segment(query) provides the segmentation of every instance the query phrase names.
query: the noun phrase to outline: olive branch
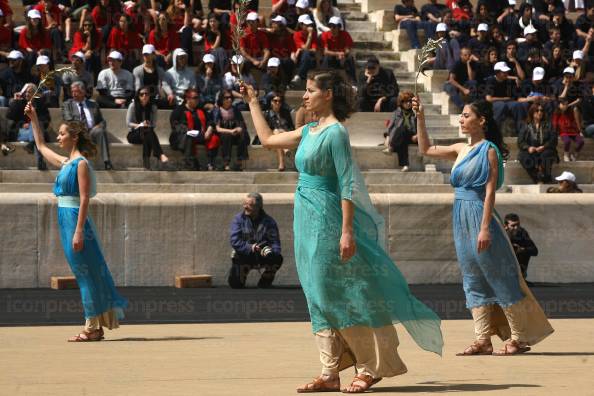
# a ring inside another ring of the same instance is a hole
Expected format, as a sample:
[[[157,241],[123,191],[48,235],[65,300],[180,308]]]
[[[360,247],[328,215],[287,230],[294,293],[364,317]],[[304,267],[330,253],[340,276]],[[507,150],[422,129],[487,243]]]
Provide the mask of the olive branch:
[[[424,68],[429,62],[431,56],[435,51],[443,46],[445,40],[443,37],[435,40],[430,38],[427,42],[421,49],[417,56],[418,63],[419,63],[415,79],[414,91],[414,95],[417,96],[417,90],[418,78],[421,73],[425,76],[427,75],[424,72]]]
[[[65,67],[49,71],[45,77],[38,84],[34,93],[29,101],[29,105],[34,98],[41,98],[40,92],[43,87],[55,86],[55,80],[56,76],[68,73],[75,73],[75,69],[71,66],[67,66],[69,67]]]
[[[237,22],[235,26],[232,27],[231,37],[233,54],[236,55],[238,60],[243,60],[243,56],[241,54],[240,47],[241,39],[245,34],[245,24],[246,18],[248,11],[248,6],[251,0],[238,0],[238,7],[233,11]],[[238,63],[238,78],[242,77],[241,76],[241,72],[243,64],[243,61]]]

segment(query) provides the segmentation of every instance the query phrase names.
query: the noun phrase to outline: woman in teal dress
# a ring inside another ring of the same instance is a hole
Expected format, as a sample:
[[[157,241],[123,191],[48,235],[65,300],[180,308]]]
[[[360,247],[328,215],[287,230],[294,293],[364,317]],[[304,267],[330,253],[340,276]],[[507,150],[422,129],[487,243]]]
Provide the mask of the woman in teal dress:
[[[298,388],[297,392],[314,392],[340,390],[339,370],[355,365],[356,375],[351,384],[342,391],[353,394],[363,392],[383,378],[405,373],[407,369],[397,353],[398,340],[394,324],[401,323],[421,348],[441,354],[443,344],[439,317],[411,294],[405,279],[386,252],[384,246],[384,221],[372,205],[362,177],[353,159],[347,130],[340,122],[345,120],[351,112],[354,96],[352,89],[335,71],[316,71],[308,76],[306,92],[303,97],[306,109],[317,114],[319,121],[282,134],[273,135],[261,110],[256,93],[251,86],[243,85],[242,92],[249,107],[260,140],[264,147],[275,149],[297,148],[295,160],[299,174],[294,207],[294,234],[295,256],[299,278],[307,301],[313,330],[323,366],[321,375],[312,382]]]
[[[83,332],[67,340],[71,342],[100,341],[103,337],[103,326],[111,329],[119,327],[119,320],[123,318],[123,312],[128,302],[118,294],[103,255],[97,236],[97,232],[93,222],[88,215],[89,199],[96,195],[96,184],[93,170],[85,157],[95,153],[95,147],[87,135],[87,128],[82,122],[68,122],[61,125],[57,137],[60,147],[69,153],[68,157],[57,154],[46,145],[34,107],[30,103],[25,109],[25,113],[29,116],[38,149],[48,162],[61,169],[57,176],[53,191],[58,200],[58,221],[60,232],[60,237],[67,261],[76,278],[80,290],[86,322]]]
[[[461,132],[469,136],[469,144],[459,143],[448,146],[430,146],[425,124],[423,107],[417,97],[413,101],[413,108],[417,114],[418,145],[422,155],[455,160],[451,173],[450,181],[455,190],[455,196],[452,219],[456,251],[462,275],[467,307],[471,310],[475,326],[475,342],[457,355],[512,355],[529,351],[530,347],[554,332],[543,311],[527,286],[521,274],[515,254],[499,217],[494,208],[496,191],[503,183],[503,160],[508,154],[501,134],[494,121],[491,103],[481,100],[465,106],[460,117]],[[491,342],[491,335],[498,335],[505,343],[501,350],[494,352]]]

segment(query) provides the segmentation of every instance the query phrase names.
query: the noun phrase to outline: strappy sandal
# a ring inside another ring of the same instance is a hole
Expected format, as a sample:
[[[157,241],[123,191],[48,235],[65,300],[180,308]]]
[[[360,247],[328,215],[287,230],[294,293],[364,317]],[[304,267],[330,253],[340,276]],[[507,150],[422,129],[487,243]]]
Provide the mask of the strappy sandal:
[[[348,388],[344,388],[340,391],[343,393],[363,393],[370,389],[375,384],[382,380],[382,377],[377,378],[373,378],[372,376],[360,373],[355,376],[350,385],[350,387],[356,387],[356,390],[352,391],[349,391]],[[364,382],[367,386],[361,386],[354,383],[358,381]]]
[[[70,342],[91,342],[100,341],[103,339],[102,330],[95,330],[97,331],[90,332],[86,332],[84,331],[75,336],[68,339],[67,341]]]
[[[306,393],[329,392],[335,392],[340,391],[340,382],[338,378],[330,383],[337,383],[339,386],[329,386],[327,383],[331,381],[324,381],[321,377],[317,377],[311,382],[300,388],[297,388],[297,393]]]
[[[525,353],[532,349],[526,345],[521,345],[517,340],[512,340],[509,342],[504,344],[504,347],[501,349],[492,353],[493,355],[500,356],[510,356]]]
[[[477,341],[473,341],[475,342],[468,347],[462,352],[456,353],[456,356],[463,356],[484,355],[489,355],[493,354],[493,349],[492,344],[482,344]]]

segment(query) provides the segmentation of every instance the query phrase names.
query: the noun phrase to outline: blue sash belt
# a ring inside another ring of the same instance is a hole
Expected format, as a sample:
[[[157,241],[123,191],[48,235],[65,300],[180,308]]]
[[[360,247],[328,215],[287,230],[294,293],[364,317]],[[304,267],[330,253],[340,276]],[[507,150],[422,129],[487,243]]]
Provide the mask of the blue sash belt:
[[[455,199],[459,200],[470,201],[484,201],[485,196],[485,192],[479,190],[469,189],[462,187],[456,187],[455,190]]]
[[[302,187],[333,192],[336,192],[338,189],[338,179],[334,177],[329,177],[313,175],[302,174],[301,173],[299,177],[298,182],[298,187]]]

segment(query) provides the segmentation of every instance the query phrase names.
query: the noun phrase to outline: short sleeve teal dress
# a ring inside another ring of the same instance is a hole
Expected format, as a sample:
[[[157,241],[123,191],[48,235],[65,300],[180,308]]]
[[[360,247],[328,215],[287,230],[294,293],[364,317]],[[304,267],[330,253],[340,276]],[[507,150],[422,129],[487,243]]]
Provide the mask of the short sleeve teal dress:
[[[443,344],[439,317],[411,294],[405,279],[384,249],[384,220],[372,204],[361,174],[352,156],[347,130],[338,122],[315,133],[309,131],[313,124],[305,125],[295,159],[299,179],[295,195],[294,214],[294,238],[296,263],[299,277],[307,301],[314,333],[327,329],[341,329],[353,326],[364,326],[375,328],[401,323],[421,348],[441,355]],[[354,229],[357,250],[355,256],[345,263],[340,260],[339,249],[342,227],[342,210],[341,203],[343,199],[352,201],[355,206]]]

